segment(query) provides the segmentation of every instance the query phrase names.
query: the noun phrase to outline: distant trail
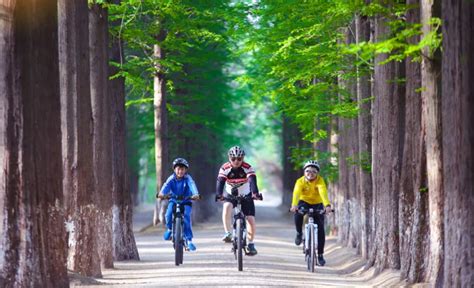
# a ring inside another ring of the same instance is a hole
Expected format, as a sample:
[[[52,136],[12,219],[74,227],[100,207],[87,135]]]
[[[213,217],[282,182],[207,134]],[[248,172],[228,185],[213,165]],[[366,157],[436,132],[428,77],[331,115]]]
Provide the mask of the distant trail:
[[[87,283],[87,287],[197,287],[223,287],[236,286],[269,287],[273,286],[290,287],[316,287],[321,286],[344,287],[363,287],[380,286],[384,287],[401,285],[398,271],[387,271],[376,277],[372,277],[373,270],[361,273],[364,262],[355,256],[354,250],[338,246],[334,237],[327,240],[325,257],[327,261],[326,267],[317,267],[315,273],[307,272],[301,247],[296,247],[293,242],[295,233],[290,215],[269,207],[257,207],[257,226],[256,247],[259,254],[253,257],[248,256],[244,258],[244,271],[238,273],[236,261],[230,250],[230,244],[224,243],[220,240],[223,234],[221,225],[216,216],[213,222],[203,225],[195,225],[194,230],[195,237],[194,242],[198,248],[196,252],[186,252],[184,256],[184,264],[178,267],[174,266],[174,252],[170,242],[162,240],[163,230],[154,228],[135,235],[140,255],[142,261],[116,262],[114,270],[103,270],[104,279],[95,279],[100,285],[92,285],[91,281]],[[75,280],[70,286],[75,287],[83,286]]]

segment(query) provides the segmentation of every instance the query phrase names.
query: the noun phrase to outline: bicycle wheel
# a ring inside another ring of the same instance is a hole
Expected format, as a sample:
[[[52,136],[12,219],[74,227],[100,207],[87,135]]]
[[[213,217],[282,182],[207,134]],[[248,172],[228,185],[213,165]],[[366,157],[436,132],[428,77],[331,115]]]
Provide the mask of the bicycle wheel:
[[[237,255],[238,267],[238,271],[242,271],[243,269],[243,245],[244,241],[243,236],[243,226],[242,219],[238,219],[236,224],[237,238]]]
[[[175,265],[178,266],[183,263],[183,254],[182,227],[182,220],[181,218],[177,218],[176,220],[175,218],[175,233],[174,237],[175,253]]]
[[[310,238],[309,245],[310,245],[309,249],[308,266],[310,272],[314,272],[314,270],[316,262],[316,251],[315,238],[315,234],[314,225],[311,225],[309,230],[310,230],[309,236]]]

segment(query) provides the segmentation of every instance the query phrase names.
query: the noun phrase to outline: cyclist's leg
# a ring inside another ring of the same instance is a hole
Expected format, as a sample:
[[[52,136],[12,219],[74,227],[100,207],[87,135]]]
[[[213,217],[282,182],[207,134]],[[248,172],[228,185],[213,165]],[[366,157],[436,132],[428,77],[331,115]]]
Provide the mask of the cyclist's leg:
[[[295,226],[297,233],[299,233],[301,236],[302,230],[304,217],[305,216],[299,213],[295,213],[294,218]],[[298,209],[300,209],[302,207],[306,208],[304,209],[306,210],[308,209],[310,205],[307,203],[301,200],[298,203]]]
[[[315,217],[315,222],[318,226],[318,255],[320,255],[324,254],[325,238],[324,216],[318,213],[317,213],[316,213],[314,219]],[[319,204],[315,205],[315,210],[320,211],[324,209],[324,208],[322,204]]]
[[[167,208],[165,217],[166,219],[166,227],[171,230],[172,228],[172,217],[175,204],[174,202],[170,201]]]
[[[187,240],[190,241],[193,239],[192,224],[191,216],[192,210],[192,206],[190,205],[184,205],[184,235]]]
[[[253,242],[255,235],[256,231],[255,210],[255,206],[254,201],[255,200],[252,199],[242,202],[242,211],[246,217],[247,221],[247,231],[248,237],[247,237],[250,243]]]
[[[230,233],[231,230],[232,232],[232,210],[233,206],[231,202],[225,201],[223,205],[222,220],[225,232],[226,233]]]

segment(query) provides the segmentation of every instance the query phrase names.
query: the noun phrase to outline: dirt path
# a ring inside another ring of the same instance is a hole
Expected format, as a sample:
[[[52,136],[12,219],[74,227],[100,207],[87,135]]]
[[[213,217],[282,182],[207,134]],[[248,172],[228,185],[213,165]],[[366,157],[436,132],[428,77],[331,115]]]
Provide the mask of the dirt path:
[[[217,217],[214,221],[205,225],[195,225],[194,229],[197,251],[184,253],[184,264],[178,267],[174,265],[174,251],[170,243],[162,240],[163,230],[154,228],[135,234],[141,261],[115,262],[115,269],[103,271],[103,279],[96,279],[98,285],[88,283],[87,287],[197,287],[228,287],[232,286],[261,287],[281,286],[286,287],[317,287],[321,286],[342,287],[375,287],[401,286],[398,271],[386,271],[374,278],[372,270],[362,272],[364,262],[358,258],[353,250],[339,247],[334,238],[327,238],[325,257],[327,261],[326,267],[317,267],[315,274],[307,272],[301,248],[295,246],[293,242],[294,234],[291,217],[270,207],[257,207],[258,226],[256,244],[259,254],[253,257],[248,256],[244,258],[244,271],[238,272],[235,259],[230,250],[230,244],[226,244],[221,241],[222,229]],[[70,286],[75,287],[86,286],[74,280]],[[142,220],[151,218],[149,213],[136,218]]]

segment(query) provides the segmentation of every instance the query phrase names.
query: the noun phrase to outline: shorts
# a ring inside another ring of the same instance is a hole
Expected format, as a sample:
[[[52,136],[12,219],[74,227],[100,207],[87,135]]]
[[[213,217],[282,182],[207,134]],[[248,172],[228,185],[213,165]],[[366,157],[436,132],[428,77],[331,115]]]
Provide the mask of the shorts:
[[[252,199],[246,199],[241,202],[241,209],[245,216],[255,216],[255,207],[254,200]],[[234,208],[237,204],[237,202],[226,199],[225,202],[229,202],[233,204],[233,206]]]

